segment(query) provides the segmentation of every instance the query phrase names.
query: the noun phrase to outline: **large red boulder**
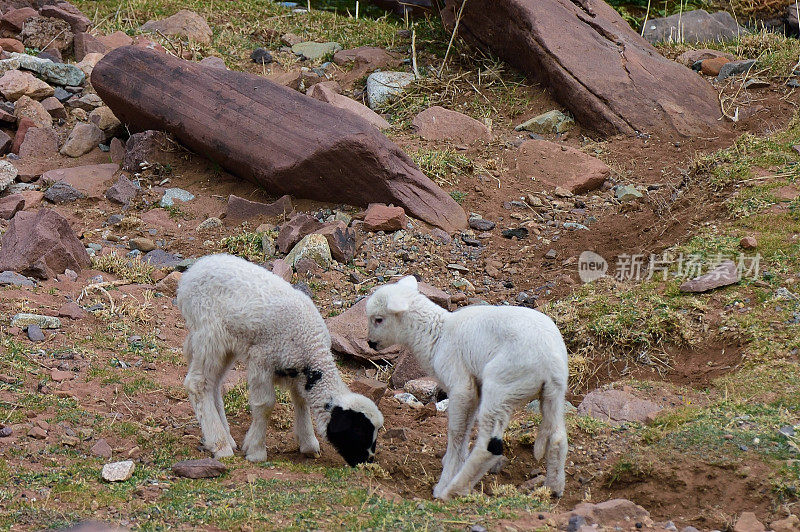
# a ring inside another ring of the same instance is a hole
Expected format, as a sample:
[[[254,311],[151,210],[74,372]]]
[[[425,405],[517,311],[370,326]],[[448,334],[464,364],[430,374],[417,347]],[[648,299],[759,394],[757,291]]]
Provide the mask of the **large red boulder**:
[[[718,95],[709,83],[687,68],[661,56],[656,49],[629,26],[614,9],[601,0],[470,0],[465,2],[458,30],[459,36],[479,47],[490,51],[523,71],[533,80],[546,86],[585,128],[604,134],[660,134],[668,136],[710,136],[721,129]],[[446,25],[451,25],[464,0],[447,0],[442,16]]]
[[[116,115],[134,131],[152,129],[169,131],[195,152],[204,154],[235,175],[257,182],[272,194],[359,205],[378,202],[402,205],[411,215],[447,230],[467,228],[466,213],[451,197],[423,174],[406,154],[367,122],[352,114],[251,74],[209,68],[164,54],[133,47],[123,47],[109,52],[94,68],[91,81],[97,92]]]
[[[43,279],[52,278],[68,269],[78,272],[89,266],[91,262],[85,248],[78,239],[67,220],[54,210],[43,208],[36,211],[21,211],[16,213],[0,243],[0,271],[11,270],[27,276]]]

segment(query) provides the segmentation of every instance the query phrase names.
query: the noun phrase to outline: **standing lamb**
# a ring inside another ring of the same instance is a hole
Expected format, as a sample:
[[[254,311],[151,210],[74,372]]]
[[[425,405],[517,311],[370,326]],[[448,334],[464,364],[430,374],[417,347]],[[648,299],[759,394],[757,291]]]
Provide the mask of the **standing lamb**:
[[[312,413],[318,429],[351,466],[373,460],[378,430],[383,426],[383,416],[371,400],[349,390],[342,380],[332,356],[330,335],[323,320],[311,299],[274,274],[241,258],[221,254],[201,258],[182,277],[178,286],[177,301],[189,332],[184,344],[184,353],[189,365],[184,383],[202,431],[205,446],[217,457],[231,456],[237,446],[230,433],[224,409],[221,388],[224,375],[237,359],[246,364],[252,422],[241,447],[247,459],[254,462],[266,460],[266,428],[276,400],[274,385],[278,382],[289,389],[294,407],[294,429],[302,454],[319,455],[320,449],[311,420]]]
[[[556,326],[547,316],[532,309],[515,307],[472,306],[451,313],[433,303],[419,292],[415,277],[406,277],[395,284],[381,287],[368,299],[366,310],[368,321],[370,346],[379,350],[398,343],[408,347],[427,373],[436,377],[449,396],[448,417],[448,443],[441,477],[433,492],[435,498],[445,499],[468,493],[499,459],[503,451],[503,435],[515,408],[535,398],[540,397],[542,420],[534,446],[534,456],[538,461],[546,454],[547,471],[545,483],[557,497],[563,494],[565,481],[564,470],[568,444],[564,420],[564,407],[568,376],[567,351],[561,335]],[[470,453],[469,448],[470,433],[476,420],[478,424],[477,438]]]

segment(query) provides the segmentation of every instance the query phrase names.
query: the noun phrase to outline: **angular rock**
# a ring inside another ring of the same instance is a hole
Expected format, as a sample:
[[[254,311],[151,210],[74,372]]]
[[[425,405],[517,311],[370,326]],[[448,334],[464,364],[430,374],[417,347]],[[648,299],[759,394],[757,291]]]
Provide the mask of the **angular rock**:
[[[293,274],[292,267],[283,259],[277,259],[273,261],[271,272],[288,282],[290,282],[292,278]]]
[[[356,48],[338,51],[334,55],[333,62],[341,66],[351,63],[355,63],[355,69],[362,71],[369,69],[373,70],[378,68],[395,67],[402,64],[402,57],[396,54],[391,53],[380,47],[362,46]]]
[[[290,196],[284,195],[275,202],[268,204],[248,200],[234,195],[230,195],[228,201],[225,218],[227,222],[237,224],[250,219],[260,216],[270,217],[287,215],[293,211],[293,208]]]
[[[91,111],[89,115],[89,121],[105,132],[112,132],[121,126],[121,123],[109,108],[105,106],[101,106]]]
[[[287,255],[285,259],[287,263],[296,269],[297,263],[303,259],[311,259],[321,267],[326,269],[330,267],[332,260],[330,249],[326,239],[323,235],[315,234],[311,234],[302,238]]]
[[[9,227],[0,240],[0,271],[9,270],[40,279],[52,278],[69,268],[77,272],[90,265],[90,259],[83,244],[79,241],[66,219],[52,209],[42,208],[37,211],[22,211],[17,213],[11,221]]]
[[[492,137],[490,129],[483,123],[459,112],[448,110],[440,106],[433,106],[420,113],[413,119],[412,124],[418,134],[426,140],[439,141],[448,141],[463,144],[472,144],[479,141],[490,141]]]
[[[175,268],[182,262],[181,258],[176,256],[161,249],[155,249],[147,253],[146,253],[142,260],[150,264],[156,268]]]
[[[54,5],[44,5],[40,10],[40,14],[45,17],[60,19],[68,23],[73,33],[86,32],[91,26],[91,20],[83,14],[80,10],[68,2],[59,2]]]
[[[59,317],[66,317],[73,320],[85,319],[89,315],[88,312],[77,303],[73,301],[65,304],[59,309],[58,314]]]
[[[51,60],[43,59],[31,55],[16,53],[9,53],[8,59],[0,60],[0,66],[5,64],[10,65],[19,65],[13,68],[20,68],[35,72],[40,75],[43,79],[49,83],[64,86],[82,86],[85,80],[85,74],[77,67],[73,65],[55,63]]]
[[[365,231],[377,232],[378,231],[384,231],[388,232],[397,231],[405,227],[407,220],[403,207],[394,207],[378,204],[370,204],[365,214],[363,227]]]
[[[717,50],[707,49],[693,49],[682,53],[676,58],[676,62],[688,67],[693,67],[697,62],[701,62],[705,60],[720,57],[730,60],[734,60],[735,56],[729,53]]]
[[[25,206],[25,198],[21,193],[16,193],[0,198],[0,219],[9,220],[19,211],[23,210]]]
[[[324,83],[315,84],[309,91],[308,95],[316,99],[330,104],[337,108],[345,110],[367,121],[371,124],[379,129],[387,129],[392,126],[389,122],[366,106],[343,95],[337,93]]]
[[[440,389],[438,381],[432,377],[420,377],[422,378],[413,379],[406,382],[403,387],[405,391],[412,394],[420,401],[425,404],[436,400],[436,397]]]
[[[79,69],[88,78],[90,77],[96,64],[103,58],[103,54],[97,53],[89,53],[84,56],[84,58],[74,66]],[[95,96],[93,95],[86,95],[89,96]]]
[[[220,476],[227,471],[227,467],[222,463],[215,459],[211,458],[202,458],[204,459],[186,460],[177,463],[172,466],[172,470],[174,474],[180,477],[196,479],[203,478],[215,478]]]
[[[227,70],[227,66],[224,59],[214,56],[206,57],[199,62],[202,65],[212,68],[216,68],[224,70]]]
[[[51,47],[60,51],[67,51],[73,46],[74,35],[69,23],[59,19],[42,16],[37,16],[31,18],[26,21],[20,35],[22,41],[26,47],[44,50]]]
[[[482,218],[474,217],[469,218],[469,226],[477,231],[490,231],[496,227],[495,223],[489,220]]]
[[[112,161],[117,164],[122,164],[124,161],[126,150],[125,146],[119,138],[116,137],[111,140],[109,147],[109,154]]]
[[[134,44],[134,40],[124,32],[119,30],[107,35],[101,35],[96,37],[99,42],[104,45],[110,50],[125,46],[128,46]]]
[[[94,124],[77,123],[69,135],[64,145],[60,151],[61,154],[71,157],[79,157],[91,151],[99,145],[105,138],[102,130]]]
[[[680,285],[679,290],[683,292],[699,293],[738,283],[741,279],[741,275],[735,262],[731,260],[726,260],[710,272],[706,274],[685,282]]]
[[[7,10],[0,20],[0,28],[4,33],[17,34],[22,31],[25,23],[30,19],[37,16],[38,12],[32,8],[27,6],[16,9]]]
[[[95,199],[99,199],[103,197],[106,190],[105,183],[111,180],[119,169],[118,164],[108,163],[103,164],[90,165],[52,170],[45,172],[42,176],[42,180],[46,182],[57,182],[61,181],[67,183],[89,198]]]
[[[34,439],[43,440],[47,438],[47,431],[40,427],[36,426],[31,428],[30,428],[28,432],[28,436]]]
[[[358,240],[356,231],[348,227],[343,221],[336,221],[328,224],[314,232],[325,237],[328,243],[332,258],[341,263],[348,263],[354,258],[358,245]]]
[[[296,55],[301,56],[309,60],[317,60],[322,58],[327,55],[334,54],[342,49],[341,45],[335,42],[318,43],[316,42],[302,42],[291,46],[292,52]]]
[[[421,367],[417,359],[410,351],[404,350],[397,359],[395,363],[393,372],[390,381],[391,386],[396,389],[401,389],[409,381],[427,376],[426,373]]]
[[[45,82],[35,77],[29,72],[25,72],[18,70],[11,70],[0,76],[0,92],[6,100],[14,101],[18,100],[21,96],[28,96],[34,99],[39,100],[54,95],[54,89]]]
[[[0,38],[0,47],[3,51],[8,52],[24,53],[25,50],[24,45],[21,41],[11,38]]]
[[[53,121],[52,117],[39,101],[34,100],[27,96],[21,96],[16,102],[14,110],[14,115],[21,120],[26,118],[30,120],[35,127],[41,127],[48,128],[52,127]]]
[[[387,384],[378,380],[369,378],[357,378],[350,385],[351,391],[365,396],[372,400],[376,405],[380,406],[380,402],[388,388]]]
[[[731,61],[725,57],[714,57],[712,58],[706,59],[701,62],[700,69],[701,73],[708,76],[715,76],[719,75],[721,68],[727,63]]]
[[[458,32],[465,40],[493,53],[526,73],[533,82],[540,82],[586,127],[606,135],[640,133],[688,136],[703,135],[722,130],[717,92],[703,79],[688,69],[663,57],[607,4],[600,0],[506,0],[500,3],[489,0],[471,0],[465,3]],[[446,23],[453,22],[463,0],[447,0],[441,16]]]
[[[634,201],[635,200],[643,197],[643,194],[637,189],[635,185],[621,185],[616,187],[615,188],[615,195],[618,200],[622,202]]]
[[[396,203],[416,217],[447,230],[466,227],[466,215],[452,198],[422,174],[406,154],[372,128],[348,113],[253,75],[207,68],[162,54],[130,47],[113,50],[98,64],[92,76],[92,84],[116,115],[134,131],[149,129],[171,129],[182,143],[215,161],[234,174],[261,183],[269,193],[359,205],[375,202]],[[202,101],[204,106],[170,104],[176,98],[185,102]],[[217,88],[221,84],[230,88],[223,96]],[[252,138],[260,139],[257,147],[251,142]],[[222,115],[216,109],[226,109]]]
[[[35,283],[26,277],[15,272],[9,271],[4,271],[0,273],[0,286],[35,286]]]
[[[304,237],[323,228],[325,226],[315,218],[309,215],[302,213],[298,213],[281,226],[276,242],[278,250],[284,253],[288,253],[291,248]]]
[[[27,335],[30,341],[35,342],[40,342],[45,340],[45,336],[41,329],[38,325],[32,324],[26,328]]]
[[[529,131],[540,134],[562,133],[567,131],[575,125],[574,120],[569,116],[558,110],[552,110],[530,119],[523,123],[515,127],[515,131]]]
[[[32,127],[25,132],[22,143],[20,144],[18,152],[19,156],[23,158],[30,157],[49,157],[58,154],[58,138],[55,130],[51,127]]]
[[[392,346],[378,353],[367,345],[366,297],[341,314],[337,316],[325,319],[331,336],[332,348],[335,352],[349,356],[361,362],[378,361],[385,361],[392,362],[402,353],[407,351],[397,346]]]
[[[48,187],[44,194],[44,199],[52,203],[60,204],[71,203],[80,199],[85,198],[85,195],[67,183],[62,181],[59,181]]]
[[[195,229],[195,231],[200,232],[208,231],[222,226],[223,224],[221,219],[216,217],[209,217],[198,225]]]
[[[743,512],[738,519],[733,527],[733,532],[762,532],[766,530],[765,526],[761,523],[753,512]]]
[[[144,32],[161,33],[168,36],[176,36],[183,37],[196,42],[210,45],[212,36],[212,31],[205,19],[196,12],[184,9],[165,19],[156,21],[151,19],[139,28]]]
[[[16,167],[11,163],[7,161],[0,161],[0,191],[6,190],[15,180],[18,174]]]
[[[112,450],[110,446],[107,441],[103,438],[101,438],[91,447],[90,452],[92,455],[105,458],[111,458],[112,454]]]
[[[141,165],[145,163],[154,163],[159,162],[159,158],[169,148],[169,141],[166,134],[160,131],[148,130],[130,136],[125,146],[125,154],[122,169],[131,172],[137,172],[141,171]]]
[[[747,30],[739,26],[736,21],[729,13],[722,11],[711,14],[704,10],[687,11],[662,18],[649,19],[644,29],[643,37],[652,43],[663,42],[680,42],[688,44],[693,44],[705,42],[720,42],[734,39],[740,34],[747,34]]]
[[[94,53],[106,54],[109,50],[109,47],[93,36],[88,33],[80,32],[75,34],[73,43],[75,60],[78,62],[82,61],[87,54]]]
[[[108,482],[116,482],[125,481],[131,478],[135,467],[135,465],[133,461],[128,460],[114,463],[105,464],[102,469],[102,479]]]
[[[183,189],[173,187],[166,189],[159,203],[160,207],[172,207],[176,200],[184,203],[192,200],[196,197],[189,192]]]
[[[402,93],[404,88],[412,83],[415,79],[415,74],[404,72],[383,71],[373,73],[368,76],[366,86],[367,100],[370,108],[375,109],[381,107]]]
[[[729,61],[722,65],[716,78],[717,81],[721,81],[735,75],[747,73],[755,66],[757,60],[751,59],[747,60]]]
[[[740,241],[740,246],[744,249],[754,249],[758,247],[758,242],[756,238],[752,236],[744,236]]]
[[[595,418],[615,424],[626,422],[645,422],[650,415],[659,411],[663,408],[652,401],[641,399],[626,391],[611,389],[607,390],[595,390],[586,395],[584,399],[578,407],[578,414],[583,415],[589,415]]]
[[[154,250],[156,246],[152,239],[144,237],[134,237],[129,240],[129,246],[131,250],[139,250],[145,253]]]
[[[55,119],[67,119],[67,114],[63,104],[56,97],[52,96],[47,98],[46,98],[41,101],[43,108]]]
[[[116,183],[107,190],[105,195],[107,199],[115,203],[127,205],[135,198],[139,190],[125,175],[121,175],[118,179]]]
[[[174,271],[168,274],[165,278],[159,281],[156,285],[156,289],[166,294],[172,295],[176,294],[177,290],[178,284],[182,276],[182,272]]]
[[[630,523],[641,522],[649,517],[649,513],[642,507],[629,500],[623,499],[614,499],[595,504],[589,503],[579,503],[569,515],[582,517],[590,523],[597,523],[609,528],[616,524],[628,527]]]
[[[11,318],[11,325],[23,329],[31,325],[35,325],[41,329],[58,329],[62,326],[60,320],[56,317],[42,315],[29,313],[19,313]]]
[[[4,131],[0,130],[0,155],[6,154],[10,149],[13,143],[13,139]]]
[[[600,187],[610,174],[611,170],[607,165],[598,159],[573,148],[544,140],[527,140],[517,149],[515,161],[510,161],[510,165],[521,179],[529,180],[533,178],[553,187],[562,187],[575,194],[587,192]]]
[[[770,528],[776,532],[792,532],[800,530],[800,518],[793,514],[786,518],[778,520],[772,521],[770,524]]]

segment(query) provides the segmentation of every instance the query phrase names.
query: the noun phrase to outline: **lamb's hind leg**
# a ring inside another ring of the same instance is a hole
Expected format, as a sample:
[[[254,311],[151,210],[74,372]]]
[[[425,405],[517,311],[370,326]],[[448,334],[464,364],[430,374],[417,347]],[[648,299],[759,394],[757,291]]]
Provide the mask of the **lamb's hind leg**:
[[[300,452],[306,456],[320,457],[320,444],[315,435],[309,407],[305,399],[297,387],[299,384],[291,387],[290,391],[294,409],[294,431],[298,441]]]
[[[542,419],[535,445],[535,454],[539,460],[542,454],[546,455],[546,475],[545,486],[549,487],[555,496],[562,497],[565,485],[565,474],[564,470],[568,446],[567,436],[564,419],[565,390],[563,386],[548,383],[542,393],[541,401]],[[547,448],[543,453],[542,447]]]
[[[477,416],[478,428],[478,434],[472,449],[466,461],[458,473],[438,497],[446,500],[454,495],[462,495],[468,493],[472,488],[488,471],[497,461],[503,452],[503,435],[509,422],[513,406],[504,402],[496,402],[494,397],[502,397],[502,392],[498,394],[488,393],[485,386],[484,388]]]
[[[225,412],[224,403],[222,392],[223,383],[228,372],[235,358],[233,354],[227,353],[226,355],[225,366],[220,375],[218,381],[214,384],[215,396],[214,394],[215,405],[222,423],[228,436],[229,443],[234,450],[237,449],[237,445],[234,439],[230,433],[230,429]]]
[[[267,461],[266,445],[266,430],[276,401],[274,383],[274,375],[268,370],[263,367],[263,361],[251,355],[248,370],[249,400],[252,418],[251,425],[245,437],[242,448],[247,460],[252,462]]]
[[[224,353],[217,351],[212,347],[215,343],[203,341],[196,332],[190,332],[185,344],[187,351],[186,357],[189,361],[189,365],[184,383],[191,403],[201,428],[203,436],[204,446],[218,458],[233,455],[233,449],[230,443],[230,435],[222,421],[215,400],[216,391],[215,386],[224,370]]]

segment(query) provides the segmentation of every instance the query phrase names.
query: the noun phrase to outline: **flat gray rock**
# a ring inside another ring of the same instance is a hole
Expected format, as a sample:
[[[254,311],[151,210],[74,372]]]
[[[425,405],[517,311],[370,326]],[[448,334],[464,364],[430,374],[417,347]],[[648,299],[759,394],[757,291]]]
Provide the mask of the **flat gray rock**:
[[[735,262],[731,260],[726,260],[713,270],[706,274],[685,282],[679,286],[681,292],[699,293],[738,283],[741,278],[740,273]]]
[[[746,29],[738,25],[736,21],[729,13],[722,11],[711,14],[701,9],[649,20],[644,30],[643,37],[652,43],[663,42],[683,42],[687,44],[694,44],[702,42],[718,42],[734,39],[740,34],[748,33]]]

